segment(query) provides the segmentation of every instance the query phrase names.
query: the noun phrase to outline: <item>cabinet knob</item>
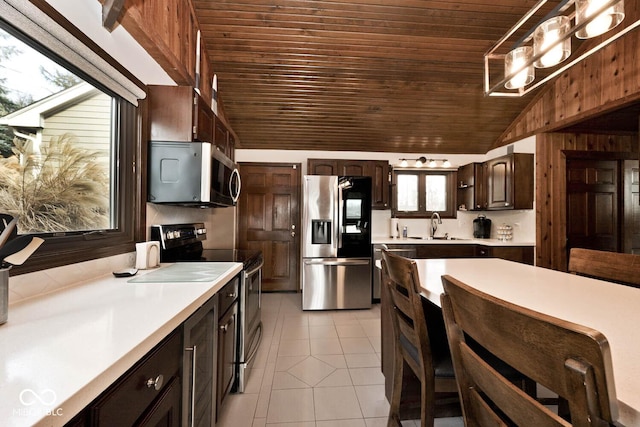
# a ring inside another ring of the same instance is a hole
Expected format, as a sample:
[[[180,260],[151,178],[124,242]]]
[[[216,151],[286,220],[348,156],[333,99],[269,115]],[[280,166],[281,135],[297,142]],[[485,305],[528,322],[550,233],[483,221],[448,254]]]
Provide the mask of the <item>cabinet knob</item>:
[[[155,379],[153,378],[149,378],[146,382],[147,389],[148,388],[152,388],[152,387],[156,390],[160,390],[162,387],[164,379],[162,374],[159,374]]]
[[[507,202],[505,202],[505,206],[509,206],[510,204]]]
[[[227,294],[227,298],[236,298],[236,294],[235,292],[231,292]]]

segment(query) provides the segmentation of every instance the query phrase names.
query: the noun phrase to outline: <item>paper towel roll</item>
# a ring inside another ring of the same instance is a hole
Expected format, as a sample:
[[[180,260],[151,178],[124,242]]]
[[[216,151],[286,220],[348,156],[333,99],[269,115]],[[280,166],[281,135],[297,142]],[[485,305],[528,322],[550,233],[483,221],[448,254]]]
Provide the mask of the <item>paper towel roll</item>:
[[[398,218],[390,218],[390,237],[395,238],[399,238],[399,225]]]

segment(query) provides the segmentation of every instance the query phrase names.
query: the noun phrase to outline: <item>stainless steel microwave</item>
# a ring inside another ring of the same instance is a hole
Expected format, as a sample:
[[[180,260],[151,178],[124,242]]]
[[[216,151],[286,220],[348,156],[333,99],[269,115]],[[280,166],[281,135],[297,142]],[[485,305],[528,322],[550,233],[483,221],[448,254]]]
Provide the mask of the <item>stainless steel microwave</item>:
[[[235,206],[240,194],[241,186],[240,174],[234,162],[210,143],[204,142],[186,142],[150,141],[148,160],[149,180],[148,202],[171,204],[186,206],[217,207]]]

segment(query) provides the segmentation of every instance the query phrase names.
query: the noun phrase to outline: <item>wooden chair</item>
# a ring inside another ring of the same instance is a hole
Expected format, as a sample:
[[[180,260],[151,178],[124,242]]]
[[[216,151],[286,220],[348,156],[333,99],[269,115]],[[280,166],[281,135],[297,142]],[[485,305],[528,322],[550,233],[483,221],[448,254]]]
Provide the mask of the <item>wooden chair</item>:
[[[394,364],[390,408],[388,426],[401,426],[400,415],[405,369],[407,365],[420,381],[420,414],[422,426],[433,426],[437,404],[441,403],[444,407],[451,406],[452,402],[457,406],[457,412],[452,415],[460,414],[454,370],[443,324],[441,338],[437,343],[431,341],[420,291],[420,286],[416,262],[384,250],[382,256],[382,284],[390,297],[394,312],[392,316],[394,355]],[[432,331],[431,336],[437,340],[437,331]],[[445,411],[445,416],[449,416],[453,413]]]
[[[640,256],[632,254],[603,251],[579,248],[572,248],[570,252],[568,269],[570,273],[606,280],[635,287],[640,287]]]
[[[449,276],[442,276],[445,293],[440,297],[458,382],[466,426],[502,426],[506,425],[529,426],[608,426],[617,419],[617,406],[610,351],[606,338],[598,331],[523,308],[483,293]],[[484,362],[466,341],[468,335],[493,354],[531,378],[567,400],[570,412],[571,424],[517,388]]]

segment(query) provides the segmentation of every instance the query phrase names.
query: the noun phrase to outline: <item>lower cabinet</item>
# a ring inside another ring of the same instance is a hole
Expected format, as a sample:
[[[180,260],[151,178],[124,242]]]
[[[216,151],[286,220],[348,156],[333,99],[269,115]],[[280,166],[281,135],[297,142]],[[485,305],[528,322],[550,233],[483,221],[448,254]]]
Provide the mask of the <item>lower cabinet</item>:
[[[477,246],[475,256],[478,257],[488,257],[499,258],[531,265],[534,265],[534,248],[531,246]]]
[[[90,426],[95,427],[131,426],[175,427],[181,426],[196,427],[215,427],[217,413],[223,400],[235,383],[236,369],[239,276],[236,276],[145,356],[83,410],[67,423],[66,427]]]
[[[182,402],[181,397],[180,373],[182,353],[182,337],[181,330],[177,329],[150,352],[135,366],[123,376],[89,407],[88,412],[91,426],[179,426]]]
[[[218,410],[217,414],[218,416],[224,400],[233,387],[236,376],[237,348],[238,318],[237,312],[238,308],[238,301],[239,279],[236,277],[223,288],[219,293],[219,301],[218,305],[219,311],[217,339],[218,340],[217,357],[217,402]]]
[[[215,425],[216,405],[216,356],[217,336],[216,332],[218,323],[218,295],[216,294],[185,321],[183,325],[183,365],[182,396],[183,407],[182,416],[182,425],[192,427],[209,427]]]

